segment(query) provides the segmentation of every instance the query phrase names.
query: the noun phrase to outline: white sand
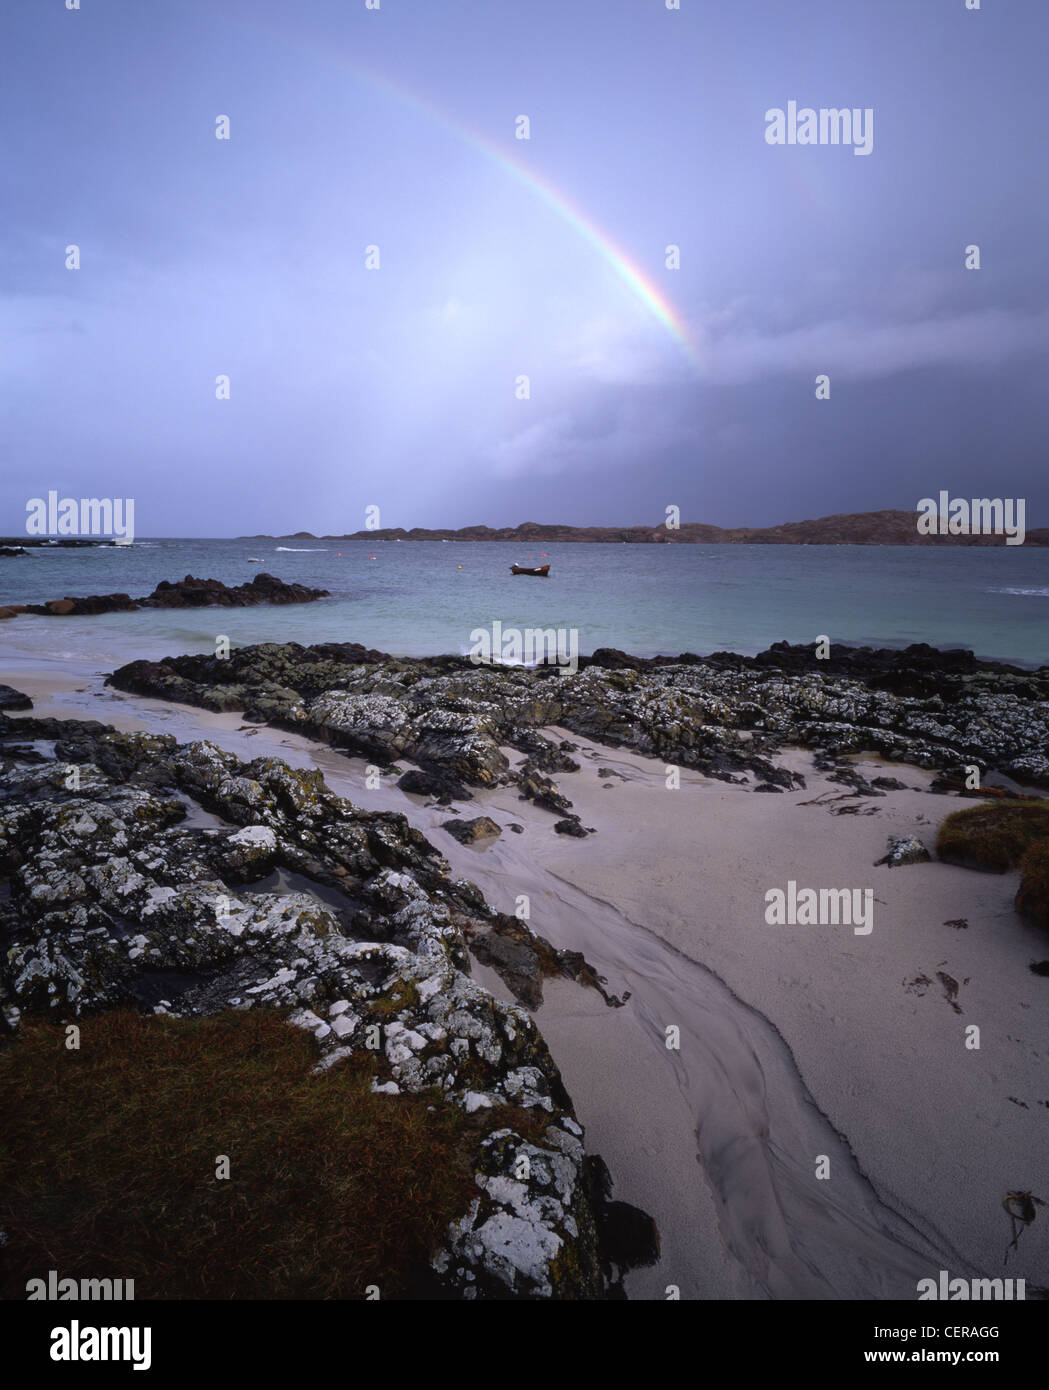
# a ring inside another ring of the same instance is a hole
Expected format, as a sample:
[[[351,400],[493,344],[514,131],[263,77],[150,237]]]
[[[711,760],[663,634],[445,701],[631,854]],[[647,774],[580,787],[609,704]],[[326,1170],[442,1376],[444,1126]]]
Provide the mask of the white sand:
[[[917,1280],[947,1268],[952,1275],[1010,1276],[1049,1286],[1049,1217],[1044,1210],[1002,1265],[1012,1228],[1000,1202],[1010,1190],[1031,1190],[1049,1202],[1048,980],[1031,974],[1029,963],[1049,957],[1049,938],[1019,920],[1012,907],[1017,875],[985,875],[936,863],[875,869],[889,834],[916,834],[932,847],[940,818],[967,803],[926,793],[929,775],[912,768],[862,764],[868,776],[890,772],[913,789],[862,802],[866,815],[832,815],[849,788],[826,782],[802,750],[785,759],[807,776],[808,790],[766,795],[685,773],[678,791],[666,789],[662,764],[551,731],[580,745],[581,771],[554,779],[595,834],[582,841],[555,835],[552,817],[504,788],[459,805],[460,813],[525,825],[482,851],[463,846],[438,827],[451,816],[395,789],[365,790],[362,763],[292,735],[246,729],[238,715],[215,715],[153,701],[56,690],[35,712],[158,729],[184,739],[205,735],[247,758],[275,750],[292,764],[321,766],[333,788],[362,806],[400,809],[502,910],[513,912],[518,894],[530,896],[532,926],[557,945],[583,950],[615,992],[632,991],[625,1007],[610,1010],[596,994],[567,981],[550,982],[538,1020],[587,1130],[587,1146],[605,1156],[618,1197],[650,1210],[662,1229],[660,1265],[627,1276],[631,1296],[660,1298],[675,1284],[683,1297],[915,1298]],[[768,926],[765,892],[792,879],[801,887],[874,889],[873,932],[860,936],[848,926]],[[957,980],[959,1015],[949,1003],[937,971]],[[819,1154],[830,1157],[830,1180],[814,1177]],[[680,1028],[680,1051],[665,1047],[666,1027]],[[479,979],[507,998],[495,975],[475,967]],[[980,1027],[980,1050],[964,1046],[970,1024]],[[606,791],[598,766],[623,772]],[[33,694],[23,672],[0,678]]]
[[[1013,906],[1017,875],[986,875],[937,863],[875,869],[889,834],[916,834],[932,846],[941,817],[965,804],[915,789],[864,802],[874,815],[834,816],[825,805],[802,805],[826,791],[835,797],[848,790],[812,772],[808,754],[795,754],[794,765],[807,768],[808,790],[769,796],[697,780],[668,792],[660,765],[591,746],[592,763],[561,783],[585,822],[600,831],[580,848],[540,839],[538,861],[591,896],[612,902],[622,914],[711,971],[780,1032],[815,1103],[848,1143],[880,1199],[932,1238],[951,1272],[1021,1277],[1049,1284],[1049,1243],[1036,1222],[1002,1271],[1011,1228],[1000,1202],[1009,1190],[1031,1189],[1049,1201],[1046,1153],[1049,1130],[1049,1024],[1045,995],[1049,982],[1030,973],[1029,963],[1049,957],[1049,938],[1018,919]],[[856,936],[848,926],[768,926],[764,918],[765,892],[791,879],[801,886],[875,889],[874,926],[869,936]],[[813,1154],[798,1148],[777,1158],[818,1203],[829,1202],[836,1180],[812,1183]],[[631,779],[604,792],[595,766],[620,767]],[[907,766],[894,771],[909,787],[926,787],[929,776]],[[938,971],[958,981],[958,1014],[948,1003]],[[966,1026],[980,1026],[980,1050],[966,1048]],[[892,1283],[891,1297],[913,1296],[913,1285]],[[968,920],[965,930],[945,925],[952,918]],[[932,985],[906,987],[921,975]],[[853,1237],[842,1233],[843,1256]]]

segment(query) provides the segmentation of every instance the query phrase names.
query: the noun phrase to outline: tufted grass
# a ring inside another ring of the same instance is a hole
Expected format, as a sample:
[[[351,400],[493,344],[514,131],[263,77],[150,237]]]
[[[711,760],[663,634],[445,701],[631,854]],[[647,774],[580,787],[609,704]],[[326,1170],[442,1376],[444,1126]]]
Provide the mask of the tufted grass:
[[[1037,842],[1028,849],[1020,864],[1021,880],[1016,899],[1017,911],[1041,927],[1049,929],[1049,839]]]
[[[26,1281],[55,1269],[60,1278],[134,1278],[136,1298],[364,1298],[366,1285],[378,1285],[383,1299],[408,1295],[428,1279],[428,1263],[449,1222],[464,1213],[476,1192],[472,1160],[482,1134],[511,1115],[490,1110],[481,1121],[427,1095],[373,1095],[371,1058],[351,1058],[315,1076],[318,1055],[313,1038],[276,1012],[259,1010],[188,1021],[116,1010],[80,1022],[80,1050],[66,1049],[64,1029],[48,1021],[28,1020],[0,1054],[0,1227],[8,1237],[0,1252],[0,1297],[24,1300]],[[219,1154],[230,1158],[230,1180],[215,1178]]]
[[[1038,841],[1049,839],[1049,801],[1035,802],[997,802],[980,805],[948,815],[939,828],[937,851],[942,860],[995,872],[1003,872],[1018,865],[1030,847]]]

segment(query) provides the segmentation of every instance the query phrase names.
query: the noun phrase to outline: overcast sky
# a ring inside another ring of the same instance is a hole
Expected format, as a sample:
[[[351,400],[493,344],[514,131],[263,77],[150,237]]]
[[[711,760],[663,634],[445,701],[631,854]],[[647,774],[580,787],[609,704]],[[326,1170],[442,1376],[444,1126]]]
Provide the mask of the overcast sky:
[[[137,535],[358,530],[373,503],[384,526],[658,523],[673,503],[686,521],[761,525],[846,511],[913,506],[925,495],[1026,497],[1029,527],[1049,523],[1049,231],[1044,70],[1049,24],[1046,0],[880,0],[679,0],[494,0],[304,0],[79,0],[38,0],[2,6],[3,217],[0,221],[0,533],[22,532],[30,496],[135,497]],[[873,109],[873,150],[767,143],[766,110],[798,106]],[[981,269],[965,269],[967,246],[979,245]],[[518,116],[530,118],[531,140],[514,139]],[[230,140],[215,139],[217,116],[229,116]],[[831,398],[816,399],[816,375],[827,374]],[[80,270],[66,269],[67,246],[79,246]],[[680,269],[665,267],[669,244],[680,246]],[[230,399],[215,399],[218,376],[229,376]],[[367,270],[364,248],[375,245],[382,266]]]

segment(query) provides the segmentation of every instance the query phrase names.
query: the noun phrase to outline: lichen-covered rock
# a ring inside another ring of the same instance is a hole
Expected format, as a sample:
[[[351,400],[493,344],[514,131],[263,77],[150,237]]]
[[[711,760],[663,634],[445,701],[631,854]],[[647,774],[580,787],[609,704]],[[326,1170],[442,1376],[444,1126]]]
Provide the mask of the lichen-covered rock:
[[[886,865],[891,868],[930,861],[932,857],[929,851],[920,839],[914,836],[890,837],[887,855],[876,861],[876,865]]]
[[[1022,781],[1049,786],[1049,667],[1031,672],[917,645],[897,652],[835,646],[832,661],[816,660],[814,648],[778,644],[753,659],[728,653],[643,660],[604,650],[582,659],[577,673],[558,676],[543,668],[473,666],[466,658],[397,659],[350,644],[269,644],[237,650],[223,663],[200,655],[169,658],[161,663],[130,663],[110,679],[119,688],[200,705],[256,710],[277,724],[300,729],[383,764],[411,758],[420,766],[419,780],[405,788],[454,799],[460,788],[516,782],[521,794],[561,819],[571,812],[568,784],[554,785],[549,773],[570,777],[578,764],[540,730],[559,725],[594,741],[622,747],[717,779],[791,789],[804,781],[773,761],[786,744],[818,749],[835,763],[834,776],[870,797],[884,794],[883,778],[869,782],[845,761],[850,754],[870,752],[925,768],[993,767]],[[509,745],[527,756],[511,770],[502,749]]]
[[[0,959],[0,1016],[14,1029],[26,1015],[47,1014],[64,1022],[122,1004],[189,1018],[228,1009],[278,1008],[316,1037],[322,1069],[361,1053],[371,1060],[376,1091],[421,1093],[491,1122],[477,1129],[477,1199],[450,1232],[435,1265],[446,1291],[466,1297],[602,1297],[606,1291],[581,1139],[561,1077],[526,1007],[502,1002],[470,978],[469,939],[484,939],[490,957],[533,1007],[541,998],[541,974],[557,971],[592,985],[586,966],[489,908],[475,885],[451,876],[447,862],[401,815],[365,812],[329,791],[318,772],[294,770],[273,757],[244,764],[206,740],[186,746],[74,722],[21,720],[19,745],[9,741],[10,721],[0,720],[0,877],[10,883],[10,896],[0,900],[7,949]],[[67,763],[45,756],[48,738],[59,750],[78,752],[74,779]],[[187,826],[187,804],[210,811],[215,824]],[[511,1115],[524,1134],[497,1124]]]
[[[496,1294],[535,1298],[592,1298],[601,1296],[601,1282],[580,1270],[579,1252],[590,1252],[597,1265],[597,1239],[592,1206],[588,1199],[579,1127],[569,1120],[563,1126],[549,1125],[542,1144],[529,1143],[511,1129],[499,1129],[485,1139],[477,1181],[479,1193],[466,1216],[453,1225],[446,1248],[435,1257],[435,1268],[467,1298]]]

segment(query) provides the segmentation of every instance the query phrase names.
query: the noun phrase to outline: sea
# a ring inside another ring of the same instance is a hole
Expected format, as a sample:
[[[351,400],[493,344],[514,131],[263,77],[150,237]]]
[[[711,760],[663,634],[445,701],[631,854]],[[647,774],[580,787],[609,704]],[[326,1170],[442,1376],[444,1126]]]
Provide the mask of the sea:
[[[580,656],[610,646],[641,656],[727,650],[752,655],[780,639],[802,644],[826,635],[832,642],[895,648],[919,641],[1032,668],[1049,663],[1049,548],[578,544],[161,538],[136,540],[132,547],[46,548],[0,561],[0,605],[115,592],[146,596],[162,579],[215,578],[237,586],[260,572],[330,591],[331,597],[308,605],[137,612],[60,618],[23,615],[0,622],[0,656],[7,671],[22,666],[107,671],[134,659],[214,651],[217,636],[227,636],[233,647],[256,643],[346,641],[404,656],[470,652],[476,629],[561,629],[574,634]],[[510,575],[513,564],[551,566],[546,579]]]

